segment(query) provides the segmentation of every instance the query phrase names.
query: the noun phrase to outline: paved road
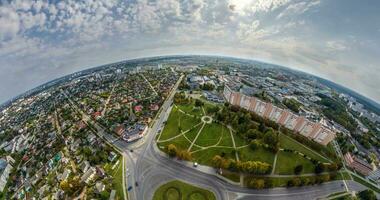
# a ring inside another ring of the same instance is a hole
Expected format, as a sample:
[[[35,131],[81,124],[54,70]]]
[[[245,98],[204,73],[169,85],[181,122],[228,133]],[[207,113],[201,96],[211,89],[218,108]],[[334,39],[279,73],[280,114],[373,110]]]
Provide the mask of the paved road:
[[[110,143],[120,150],[125,158],[126,174],[126,186],[133,186],[132,190],[128,192],[128,200],[151,200],[155,190],[161,185],[171,180],[178,179],[210,190],[214,192],[218,200],[243,199],[314,199],[325,196],[331,193],[345,191],[343,181],[335,181],[315,186],[292,188],[281,188],[258,190],[254,190],[231,184],[215,176],[215,171],[210,168],[194,168],[187,162],[174,160],[168,157],[160,151],[158,149],[155,139],[156,135],[162,128],[168,116],[172,101],[175,92],[172,92],[162,106],[161,111],[155,120],[153,125],[144,138],[134,143],[126,143],[109,134],[98,123],[91,122],[100,136],[104,138]],[[352,181],[351,180],[349,186],[351,190],[359,191],[365,189],[362,185]],[[81,111],[83,117],[87,122],[92,120]],[[178,81],[173,91],[178,87],[180,81]],[[134,185],[137,181],[138,186]],[[129,151],[133,148],[133,152]],[[205,169],[201,171],[198,169]]]

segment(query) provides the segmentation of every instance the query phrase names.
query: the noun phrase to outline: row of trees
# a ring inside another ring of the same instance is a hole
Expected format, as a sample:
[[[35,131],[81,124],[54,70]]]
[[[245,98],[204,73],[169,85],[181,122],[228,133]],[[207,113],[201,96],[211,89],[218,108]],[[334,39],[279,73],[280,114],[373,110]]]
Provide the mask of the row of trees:
[[[216,113],[216,119],[226,124],[230,124],[237,132],[238,135],[248,140],[257,140],[256,143],[261,143],[265,144],[264,146],[275,152],[279,151],[279,146],[278,133],[274,128],[278,128],[275,123],[272,123],[268,120],[256,116],[256,115],[238,107],[226,104],[223,108]],[[266,123],[271,125],[273,128],[268,128]],[[255,148],[255,144],[253,144],[252,147]]]
[[[226,159],[218,155],[216,155],[212,160],[213,166],[217,168],[221,168],[230,170],[230,171],[247,173],[254,174],[268,174],[271,172],[272,166],[269,164],[264,162],[256,161],[247,161],[243,162],[239,161],[236,161],[232,159]]]
[[[325,174],[325,175],[314,176],[304,177],[296,177],[292,178],[286,182],[286,186],[289,187],[305,186],[309,185],[320,184],[331,180],[335,178],[335,175],[330,176],[329,174]],[[265,177],[247,177],[246,179],[246,183],[247,187],[257,189],[269,188],[273,187],[273,178]]]
[[[186,150],[181,150],[183,149],[178,148],[173,144],[169,144],[167,147],[167,151],[170,157],[176,157],[181,160],[186,160],[190,161],[192,160],[192,156],[190,152]]]

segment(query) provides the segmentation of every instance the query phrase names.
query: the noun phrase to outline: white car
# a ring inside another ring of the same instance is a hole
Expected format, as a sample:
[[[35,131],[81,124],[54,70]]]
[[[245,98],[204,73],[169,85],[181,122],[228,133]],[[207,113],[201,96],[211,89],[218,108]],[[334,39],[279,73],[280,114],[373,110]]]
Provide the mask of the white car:
[[[197,167],[198,165],[197,161],[196,163],[195,161],[193,164],[194,167]]]

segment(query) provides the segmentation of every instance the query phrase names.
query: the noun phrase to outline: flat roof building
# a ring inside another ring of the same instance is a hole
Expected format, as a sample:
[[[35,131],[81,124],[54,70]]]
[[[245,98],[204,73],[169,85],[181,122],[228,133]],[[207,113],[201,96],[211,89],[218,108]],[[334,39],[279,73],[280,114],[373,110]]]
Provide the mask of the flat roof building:
[[[255,113],[262,117],[269,119],[273,121],[310,139],[314,141],[323,145],[326,145],[334,139],[336,134],[329,128],[319,122],[315,123],[302,116],[299,116],[286,109],[281,109],[269,102],[265,102],[255,97],[247,96],[239,92],[232,91],[228,86],[224,87],[223,95],[227,102],[233,105],[235,105]]]
[[[346,162],[349,168],[350,168],[366,176],[368,176],[373,170],[372,166],[367,162],[364,160],[360,159],[355,156],[350,154],[351,153],[346,153],[344,156]]]

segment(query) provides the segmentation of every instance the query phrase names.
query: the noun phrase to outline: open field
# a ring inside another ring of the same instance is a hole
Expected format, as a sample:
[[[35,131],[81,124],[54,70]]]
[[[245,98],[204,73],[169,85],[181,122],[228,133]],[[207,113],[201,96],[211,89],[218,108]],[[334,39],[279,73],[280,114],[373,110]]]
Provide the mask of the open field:
[[[154,194],[153,199],[154,200],[214,200],[216,199],[215,195],[211,192],[207,190],[179,181],[175,180],[177,181],[172,181],[163,185],[158,188]]]
[[[304,146],[298,142],[291,138],[283,134],[281,134],[279,135],[280,143],[280,147],[286,149],[291,149],[302,153],[316,160],[323,162],[329,162],[326,158],[308,148]]]
[[[302,165],[303,169],[302,173],[314,173],[314,166],[312,162],[297,154],[295,154],[291,152],[287,152],[279,151],[278,154],[276,167],[275,172],[276,174],[287,175],[294,174],[294,168],[298,165]]]
[[[123,199],[123,164],[122,166],[123,161],[123,157],[121,155],[118,161],[120,162],[114,167],[116,168],[112,169],[112,168],[114,164],[112,163],[107,163],[105,167],[104,167],[106,171],[113,175],[113,178],[112,183],[113,187],[116,191],[116,195],[119,199]]]
[[[275,157],[274,153],[268,150],[261,147],[254,150],[253,150],[248,146],[249,147],[245,147],[238,150],[239,156],[241,161],[252,161],[250,160],[265,162],[270,164],[273,165],[274,157]]]

